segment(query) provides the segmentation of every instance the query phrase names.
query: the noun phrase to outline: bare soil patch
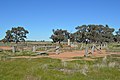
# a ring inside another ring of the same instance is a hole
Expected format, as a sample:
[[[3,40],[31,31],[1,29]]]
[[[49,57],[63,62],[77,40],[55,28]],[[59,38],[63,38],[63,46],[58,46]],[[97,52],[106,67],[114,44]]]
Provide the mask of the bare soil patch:
[[[88,58],[83,56],[85,55],[84,54],[85,52],[83,49],[82,51],[78,51],[66,52],[65,52],[59,54],[51,53],[50,52],[48,56],[40,56],[42,55],[34,56],[23,56],[11,57],[14,58],[38,58],[47,57],[51,58],[60,59],[66,61],[80,60],[94,61],[96,59],[93,59],[88,57]],[[90,54],[91,57],[103,57],[107,55],[111,55],[107,53],[106,54],[105,50],[101,50],[101,52],[97,51],[94,52],[94,54]],[[74,57],[84,57],[81,59],[74,59]]]
[[[0,49],[5,50],[11,50],[12,48],[13,47],[4,46],[0,46]]]

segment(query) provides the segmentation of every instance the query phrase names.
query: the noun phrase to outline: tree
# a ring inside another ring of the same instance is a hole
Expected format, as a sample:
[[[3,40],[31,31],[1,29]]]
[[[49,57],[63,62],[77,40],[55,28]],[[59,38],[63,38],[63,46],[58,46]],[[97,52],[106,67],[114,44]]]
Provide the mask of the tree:
[[[100,25],[83,25],[81,26],[77,26],[76,29],[77,31],[73,34],[75,34],[76,41],[81,42],[85,42],[86,39],[90,40],[90,42],[109,42],[113,41],[113,35],[114,29],[113,28],[109,28],[109,27],[107,24],[106,26]]]
[[[104,38],[100,41],[103,42],[101,41],[106,42],[113,42],[114,38],[113,40],[114,36],[113,34],[114,30],[113,28],[109,28],[109,26],[107,24],[103,29],[102,34],[102,38]]]
[[[66,41],[66,40],[69,36],[69,32],[67,32],[67,30],[58,29],[56,30],[53,29],[53,33],[50,38],[54,41],[52,42],[59,42],[60,43],[62,41]]]
[[[6,42],[15,42],[16,43],[21,42],[25,42],[25,38],[27,38],[26,34],[30,33],[22,27],[14,27],[10,30],[7,30],[6,35],[4,39]]]
[[[114,40],[115,42],[119,42],[120,40],[120,27],[117,32],[116,30],[116,35],[114,36]]]
[[[11,30],[7,30],[5,38],[1,41],[6,42],[12,42],[13,40],[13,34],[12,36]]]

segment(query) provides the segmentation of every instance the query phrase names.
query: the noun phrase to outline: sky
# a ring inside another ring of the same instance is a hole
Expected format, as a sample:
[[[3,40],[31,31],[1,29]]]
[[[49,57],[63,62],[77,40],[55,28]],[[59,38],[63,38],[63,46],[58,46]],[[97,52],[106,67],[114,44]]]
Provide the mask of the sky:
[[[27,40],[46,40],[46,41],[50,40],[49,36],[50,37],[52,33],[52,29],[65,29],[72,33],[72,32],[76,32],[75,27],[85,24],[100,24],[104,25],[108,24],[111,28],[115,28],[116,31],[119,27],[120,29],[120,0],[0,0],[0,39],[3,39],[6,31],[11,29],[12,27],[16,27],[21,26],[25,28],[25,29],[29,31],[29,33],[27,36]]]

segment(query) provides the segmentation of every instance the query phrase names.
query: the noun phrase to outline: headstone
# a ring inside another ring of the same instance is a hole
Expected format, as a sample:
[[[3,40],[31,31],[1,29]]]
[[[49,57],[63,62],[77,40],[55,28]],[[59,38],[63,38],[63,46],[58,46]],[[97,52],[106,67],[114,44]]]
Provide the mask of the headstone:
[[[68,39],[68,46],[70,46],[70,39]]]

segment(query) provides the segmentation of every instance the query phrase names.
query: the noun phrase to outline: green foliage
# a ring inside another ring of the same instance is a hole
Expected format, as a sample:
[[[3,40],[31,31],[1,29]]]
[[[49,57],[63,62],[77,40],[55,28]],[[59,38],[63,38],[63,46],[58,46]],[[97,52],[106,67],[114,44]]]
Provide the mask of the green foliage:
[[[25,40],[25,38],[27,38],[26,34],[30,33],[22,27],[16,27],[18,28],[14,27],[10,30],[7,30],[5,38],[1,41],[6,42],[13,42],[17,43],[20,42],[24,42]]]
[[[53,34],[50,38],[54,41],[52,42],[56,42],[67,41],[68,37],[71,41],[72,42],[76,41],[79,42],[85,42],[86,38],[87,39],[91,42],[119,42],[120,40],[120,29],[117,31],[116,31],[116,35],[112,33],[116,30],[114,28],[111,28],[107,25],[103,26],[105,25],[96,25],[92,24],[94,25],[86,25],[78,26],[75,28],[77,31],[73,33],[70,33],[66,31],[68,30],[56,29],[58,30],[53,30]]]
[[[58,29],[56,30],[53,29],[53,36],[52,34],[50,38],[54,41],[52,42],[59,42],[59,43],[64,40],[67,40],[69,35],[69,32],[68,34],[67,30]]]
[[[85,40],[85,39],[89,39],[91,43],[92,42],[112,42],[113,40],[113,35],[114,29],[113,28],[109,28],[109,27],[107,24],[106,26],[100,25],[84,25],[76,27],[77,30],[78,31],[74,33],[76,37],[76,40],[82,42],[86,41]]]

